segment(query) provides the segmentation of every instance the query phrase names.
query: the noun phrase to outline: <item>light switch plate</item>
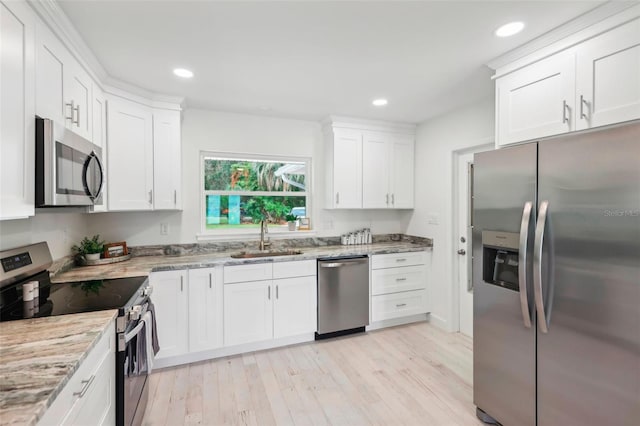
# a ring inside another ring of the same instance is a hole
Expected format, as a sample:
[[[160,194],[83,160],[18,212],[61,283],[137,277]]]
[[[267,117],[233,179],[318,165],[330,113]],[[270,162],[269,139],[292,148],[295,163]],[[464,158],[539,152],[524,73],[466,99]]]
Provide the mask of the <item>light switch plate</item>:
[[[160,226],[160,235],[168,235],[169,233],[169,224],[167,223],[161,223]]]
[[[437,225],[439,224],[439,221],[438,214],[434,213],[429,213],[428,212],[427,217],[428,224]]]

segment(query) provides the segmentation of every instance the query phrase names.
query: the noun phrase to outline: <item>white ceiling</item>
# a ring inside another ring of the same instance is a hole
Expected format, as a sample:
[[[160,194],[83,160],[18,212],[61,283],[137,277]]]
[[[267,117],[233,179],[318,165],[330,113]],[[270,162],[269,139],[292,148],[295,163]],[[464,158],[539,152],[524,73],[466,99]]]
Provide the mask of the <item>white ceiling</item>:
[[[186,97],[188,106],[193,107],[319,120],[331,114],[417,123],[451,109],[486,97],[492,92],[491,71],[482,64],[599,5],[593,1],[523,1],[333,2],[297,1],[284,2],[204,1],[76,1],[60,0],[61,7],[109,74],[113,77],[154,92]],[[499,39],[492,34],[499,25],[520,19],[527,24],[523,32],[511,38]],[[190,69],[196,74],[192,80],[179,79],[171,73],[176,66]],[[372,107],[371,102],[376,97],[386,97],[390,104],[383,108]]]

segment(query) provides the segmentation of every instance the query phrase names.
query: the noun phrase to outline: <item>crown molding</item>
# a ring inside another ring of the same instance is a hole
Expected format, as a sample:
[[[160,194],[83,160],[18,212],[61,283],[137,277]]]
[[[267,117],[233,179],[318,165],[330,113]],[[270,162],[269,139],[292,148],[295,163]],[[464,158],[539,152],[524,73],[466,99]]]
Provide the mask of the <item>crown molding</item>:
[[[486,65],[492,69],[496,70],[516,61],[553,44],[565,39],[590,27],[612,16],[638,5],[638,1],[609,1],[607,2],[540,36],[502,55],[487,62]]]
[[[61,41],[74,57],[104,91],[152,107],[176,109],[176,103],[182,110],[186,105],[185,98],[156,93],[110,76],[61,8],[55,0],[27,0],[31,7],[41,19]]]
[[[331,115],[320,122],[326,131],[332,128],[363,130],[367,130],[407,134],[414,135],[416,131],[416,124],[403,123],[378,120],[373,120],[342,116]]]

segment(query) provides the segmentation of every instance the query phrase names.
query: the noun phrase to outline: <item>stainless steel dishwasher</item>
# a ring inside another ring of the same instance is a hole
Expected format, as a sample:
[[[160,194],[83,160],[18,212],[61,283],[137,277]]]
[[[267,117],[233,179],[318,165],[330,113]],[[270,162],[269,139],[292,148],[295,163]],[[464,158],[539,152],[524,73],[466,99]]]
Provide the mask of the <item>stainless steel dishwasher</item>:
[[[364,331],[365,326],[369,324],[369,260],[367,256],[353,257],[318,259],[318,331],[315,339],[320,339]]]

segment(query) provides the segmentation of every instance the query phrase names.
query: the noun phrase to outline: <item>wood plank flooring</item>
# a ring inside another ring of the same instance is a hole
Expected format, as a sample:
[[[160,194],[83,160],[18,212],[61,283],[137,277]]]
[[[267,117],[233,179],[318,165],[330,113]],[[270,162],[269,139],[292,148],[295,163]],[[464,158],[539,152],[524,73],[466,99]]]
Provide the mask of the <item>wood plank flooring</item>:
[[[472,340],[458,333],[447,333],[427,323],[418,323],[375,331],[364,334],[223,358],[157,371],[150,376],[150,397],[143,425],[350,425],[483,425],[476,417],[472,399]]]

